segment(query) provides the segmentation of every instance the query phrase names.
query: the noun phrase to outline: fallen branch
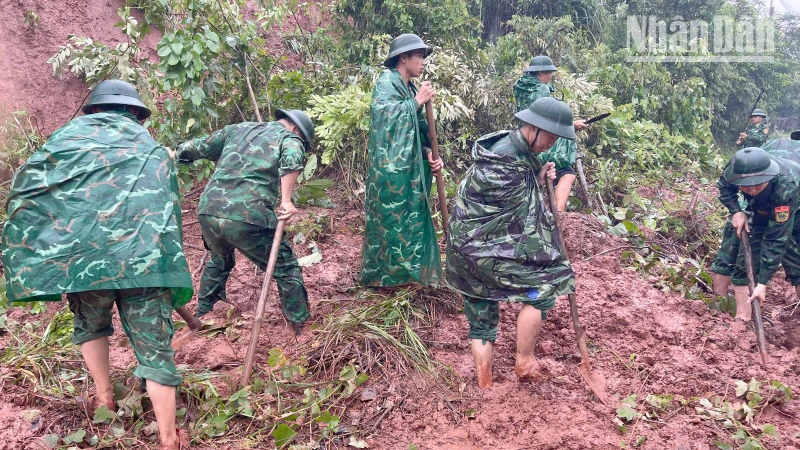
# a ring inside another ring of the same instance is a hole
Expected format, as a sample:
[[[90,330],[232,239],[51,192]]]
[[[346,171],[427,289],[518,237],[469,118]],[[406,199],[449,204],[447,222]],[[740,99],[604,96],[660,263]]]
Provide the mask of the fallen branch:
[[[184,247],[187,248],[203,251],[206,251],[206,249],[202,247],[196,246],[189,244],[184,243]]]
[[[199,220],[195,220],[193,221],[187,222],[183,224],[184,227],[192,225],[199,223]]]
[[[195,276],[204,268],[206,259],[207,258],[209,253],[208,250],[205,250],[198,265],[195,269],[192,275],[193,276]]]
[[[591,258],[612,252],[618,250],[629,248],[634,249],[643,249],[650,248],[647,246],[639,246],[627,245],[623,245],[621,246],[620,246],[605,250],[591,255],[583,260],[584,261],[589,261]]]
[[[380,415],[372,427],[370,427],[369,433],[373,433],[379,427],[382,422],[388,415],[392,411],[403,403],[410,394],[406,394],[401,400],[396,403],[390,403],[384,410]]]

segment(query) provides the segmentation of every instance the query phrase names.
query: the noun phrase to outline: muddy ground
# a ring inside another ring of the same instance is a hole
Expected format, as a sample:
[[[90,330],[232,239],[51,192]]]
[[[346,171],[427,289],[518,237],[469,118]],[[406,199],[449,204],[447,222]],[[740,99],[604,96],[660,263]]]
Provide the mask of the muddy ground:
[[[604,227],[592,217],[570,212],[564,217],[565,233],[577,278],[579,305],[595,368],[605,375],[611,401],[605,406],[588,390],[576,368],[579,358],[566,298],[561,298],[547,320],[536,353],[551,373],[544,382],[520,384],[513,373],[516,305],[504,305],[494,364],[494,387],[482,391],[477,388],[467,337],[467,323],[462,313],[438,314],[436,332],[427,336],[434,359],[452,368],[461,381],[442,385],[417,376],[391,376],[368,381],[364,387],[377,389],[377,401],[361,403],[358,390],[342,418],[342,424],[355,423],[363,416],[372,416],[389,401],[396,405],[366,441],[374,449],[407,449],[412,443],[421,449],[609,449],[636,444],[645,449],[715,449],[714,441],[723,435],[718,424],[696,413],[697,399],[719,396],[734,404],[736,380],[779,381],[795,389],[799,386],[800,353],[797,328],[800,317],[789,305],[797,301],[792,289],[782,280],[772,283],[765,312],[771,362],[766,368],[757,363],[755,337],[749,324],[736,321],[728,315],[708,309],[703,302],[660,291],[647,278],[619,263],[627,243],[604,232]],[[353,288],[360,262],[362,214],[356,210],[309,208],[306,213],[333,217],[333,233],[317,241],[324,262],[303,269],[316,323],[358,291]],[[44,421],[80,422],[79,412],[68,405],[49,405],[0,388],[0,448],[22,448],[44,430],[31,431],[24,414],[32,408],[42,409]],[[236,375],[246,352],[247,329],[235,334],[198,338],[177,354],[177,363]],[[254,274],[254,266],[241,256],[227,288],[230,305],[219,304],[209,318],[224,324],[228,313],[248,323],[253,316],[263,274]],[[283,319],[275,300],[267,308],[268,319],[261,333],[261,348],[282,347],[288,355],[296,354],[301,343],[316,336],[309,328],[297,343]],[[639,413],[653,412],[643,400],[648,394],[675,396],[673,402],[657,416],[629,426],[627,435],[619,433],[615,410],[630,394],[637,394]],[[800,448],[800,420],[769,406],[756,417],[756,423],[777,425],[781,439],[760,439],[770,449]],[[185,240],[192,269],[200,262],[202,242],[197,224],[185,225]],[[135,362],[130,348],[114,347],[111,353],[115,373],[127,371]],[[185,203],[185,223],[195,221],[196,196]],[[11,316],[24,320],[28,314],[16,310]],[[266,352],[261,352],[256,364],[266,364]],[[295,249],[301,255],[309,253],[303,244]],[[122,335],[119,330],[111,341],[118,345]],[[8,345],[9,336],[1,336],[0,344]]]

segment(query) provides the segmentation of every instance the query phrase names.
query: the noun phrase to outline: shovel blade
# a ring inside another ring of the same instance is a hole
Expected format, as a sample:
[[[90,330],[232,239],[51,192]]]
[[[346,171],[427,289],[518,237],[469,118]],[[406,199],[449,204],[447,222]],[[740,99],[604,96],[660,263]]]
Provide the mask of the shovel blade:
[[[189,343],[192,339],[198,332],[187,327],[178,334],[178,335],[173,338],[171,346],[173,350],[179,349]]]
[[[608,405],[608,399],[605,388],[606,382],[605,378],[601,372],[592,370],[591,366],[587,360],[578,364],[579,371],[584,380],[593,392],[604,405]]]

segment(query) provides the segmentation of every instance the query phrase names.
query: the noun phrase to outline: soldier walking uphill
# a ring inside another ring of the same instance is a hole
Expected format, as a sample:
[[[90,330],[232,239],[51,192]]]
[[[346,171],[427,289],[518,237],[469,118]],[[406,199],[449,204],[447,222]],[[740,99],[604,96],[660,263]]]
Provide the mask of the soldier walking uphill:
[[[719,180],[720,200],[730,211],[732,225],[739,237],[743,231],[750,233],[756,287],[752,296],[748,296],[743,282],[746,278],[743,252],[739,252],[737,263],[732,278],[736,287],[737,318],[750,321],[751,313],[750,302],[757,297],[763,303],[767,286],[781,263],[788,279],[800,296],[800,231],[800,221],[796,217],[800,195],[800,164],[784,159],[772,157],[762,149],[752,147],[738,151],[728,164]],[[736,195],[740,190],[747,203],[746,213],[742,211]],[[748,214],[752,215],[752,228],[748,221]]]
[[[517,81],[514,86],[514,93],[517,111],[526,110],[532,103],[540,98],[551,96],[555,89],[551,83],[552,78],[557,69],[550,57],[544,55],[540,55],[533,58],[521,77]],[[536,156],[542,163],[553,162],[556,168],[555,197],[559,211],[564,211],[576,176],[573,166],[576,161],[576,141],[560,138],[556,142],[553,147]],[[588,127],[583,120],[575,120],[573,125],[577,131]]]
[[[176,429],[176,387],[182,383],[175,366],[171,344],[173,334],[172,309],[183,305],[192,297],[192,283],[182,246],[182,225],[176,174],[166,148],[158,144],[137,121],[145,119],[151,115],[133,86],[120,80],[107,80],[97,85],[83,111],[86,115],[76,118],[57,131],[16,173],[8,199],[8,220],[2,233],[3,261],[9,299],[13,302],[40,301],[59,301],[65,293],[74,316],[73,342],[79,346],[97,391],[84,406],[90,416],[97,407],[105,405],[113,411],[117,410],[109,375],[109,336],[113,335],[112,308],[116,303],[124,332],[128,337],[138,362],[134,375],[145,379],[159,429],[160,449],[179,449],[179,438]]]
[[[727,295],[740,249],[740,242],[729,219],[725,225],[721,244],[716,257],[710,268],[715,295]],[[800,131],[792,132],[791,139],[782,138],[771,141],[764,145],[763,149],[772,157],[781,158],[800,163]],[[743,286],[739,295],[742,296],[747,282],[746,278],[736,279],[735,285]],[[740,198],[740,208],[745,208],[747,204]],[[744,275],[743,268],[739,274]]]
[[[736,144],[744,147],[761,147],[766,141],[769,130],[769,126],[765,121],[767,117],[766,113],[760,109],[754,109],[750,117],[751,123],[746,128],[745,132],[741,133]]]
[[[182,143],[177,150],[178,162],[189,162],[201,159],[217,161],[216,169],[200,198],[198,209],[198,218],[205,244],[211,255],[202,275],[198,296],[197,318],[207,314],[218,300],[226,300],[226,284],[231,271],[235,265],[235,248],[265,271],[278,219],[286,219],[289,224],[297,220],[296,209],[291,200],[292,191],[303,165],[305,150],[314,140],[314,125],[306,113],[298,110],[276,110],[276,121],[266,123],[249,122],[230,125],[207,136]],[[303,282],[301,269],[288,241],[284,239],[280,246],[274,276],[278,286],[283,314],[298,334],[310,314],[306,289]],[[274,210],[280,189],[279,218]]]
[[[428,126],[422,107],[436,94],[429,81],[423,82],[419,90],[409,79],[422,75],[424,67],[424,58],[433,51],[415,34],[403,34],[392,41],[388,57],[383,64],[388,68],[382,72],[374,89],[371,104],[371,124],[369,136],[366,193],[366,218],[362,257],[361,281],[363,285],[383,288],[401,286],[409,283],[436,284],[441,280],[441,261],[429,204],[432,173],[444,167],[441,159],[434,161],[428,144]]]
[[[470,326],[469,335],[480,388],[492,385],[491,367],[493,344],[496,338],[500,315],[499,301],[524,303],[517,320],[517,343],[515,373],[522,380],[535,379],[539,373],[534,350],[547,310],[553,308],[557,296],[575,292],[574,274],[556,239],[554,217],[545,209],[542,191],[546,178],[555,179],[554,162],[542,164],[535,156],[551,147],[557,138],[575,139],[572,113],[566,104],[551,98],[543,98],[536,101],[527,109],[514,114],[523,123],[518,130],[502,131],[483,136],[475,143],[472,153],[473,163],[459,187],[451,217],[447,252],[446,283],[464,296],[466,316]]]

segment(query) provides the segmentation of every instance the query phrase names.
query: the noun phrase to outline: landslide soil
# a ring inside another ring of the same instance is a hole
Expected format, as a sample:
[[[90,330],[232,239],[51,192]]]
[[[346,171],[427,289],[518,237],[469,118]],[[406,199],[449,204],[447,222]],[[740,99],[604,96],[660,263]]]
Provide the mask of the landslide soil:
[[[519,383],[513,373],[517,305],[504,305],[494,361],[494,386],[485,390],[477,389],[467,335],[468,326],[462,312],[436,314],[436,333],[425,335],[434,358],[457,373],[457,382],[437,382],[418,375],[392,374],[369,381],[355,394],[342,418],[342,425],[357,424],[364,417],[376,417],[388,403],[395,405],[365,442],[377,449],[407,449],[412,442],[420,449],[613,449],[645,439],[638,449],[714,449],[718,431],[713,423],[698,416],[692,404],[682,408],[677,400],[659,420],[638,422],[623,437],[614,421],[619,400],[636,393],[640,400],[649,394],[674,395],[676,399],[719,396],[735,403],[735,380],[778,380],[798,391],[800,362],[797,329],[800,314],[792,315],[793,291],[782,279],[772,284],[764,311],[772,361],[766,368],[757,363],[755,337],[750,326],[707,308],[703,302],[660,291],[640,273],[621,267],[620,256],[627,243],[604,232],[604,227],[592,217],[569,212],[564,219],[565,234],[576,275],[581,318],[586,331],[594,367],[606,376],[610,405],[601,404],[584,383],[576,368],[579,358],[566,298],[560,298],[545,324],[536,353],[551,374],[538,383]],[[326,216],[327,235],[317,240],[324,261],[303,269],[316,324],[355,294],[354,283],[360,264],[362,214],[359,210],[307,208],[306,214]],[[229,304],[220,303],[207,318],[221,325],[233,317],[233,333],[197,338],[176,354],[177,363],[236,375],[240,372],[263,275],[254,273],[255,266],[240,255],[228,285]],[[7,448],[22,448],[44,430],[32,431],[23,416],[33,408],[42,410],[44,424],[81,423],[80,413],[72,406],[53,405],[12,391],[0,392],[0,441]],[[316,336],[312,326],[296,342],[274,299],[268,306],[256,366],[266,365],[266,349],[277,347],[296,357],[303,342]],[[800,421],[768,406],[756,421],[778,425],[782,440],[762,439],[771,449],[800,447]],[[191,269],[200,263],[202,243],[195,213],[196,198],[188,198],[184,204],[185,240]],[[136,364],[130,349],[119,346],[120,331],[112,339],[112,370],[118,375]],[[378,392],[375,401],[360,402],[361,390],[369,388]],[[11,316],[18,320],[43,320],[16,309]],[[295,248],[300,256],[310,253],[304,244]],[[0,336],[0,344],[9,345],[9,336]],[[330,448],[346,448],[345,440]],[[45,318],[59,306],[51,305]]]

